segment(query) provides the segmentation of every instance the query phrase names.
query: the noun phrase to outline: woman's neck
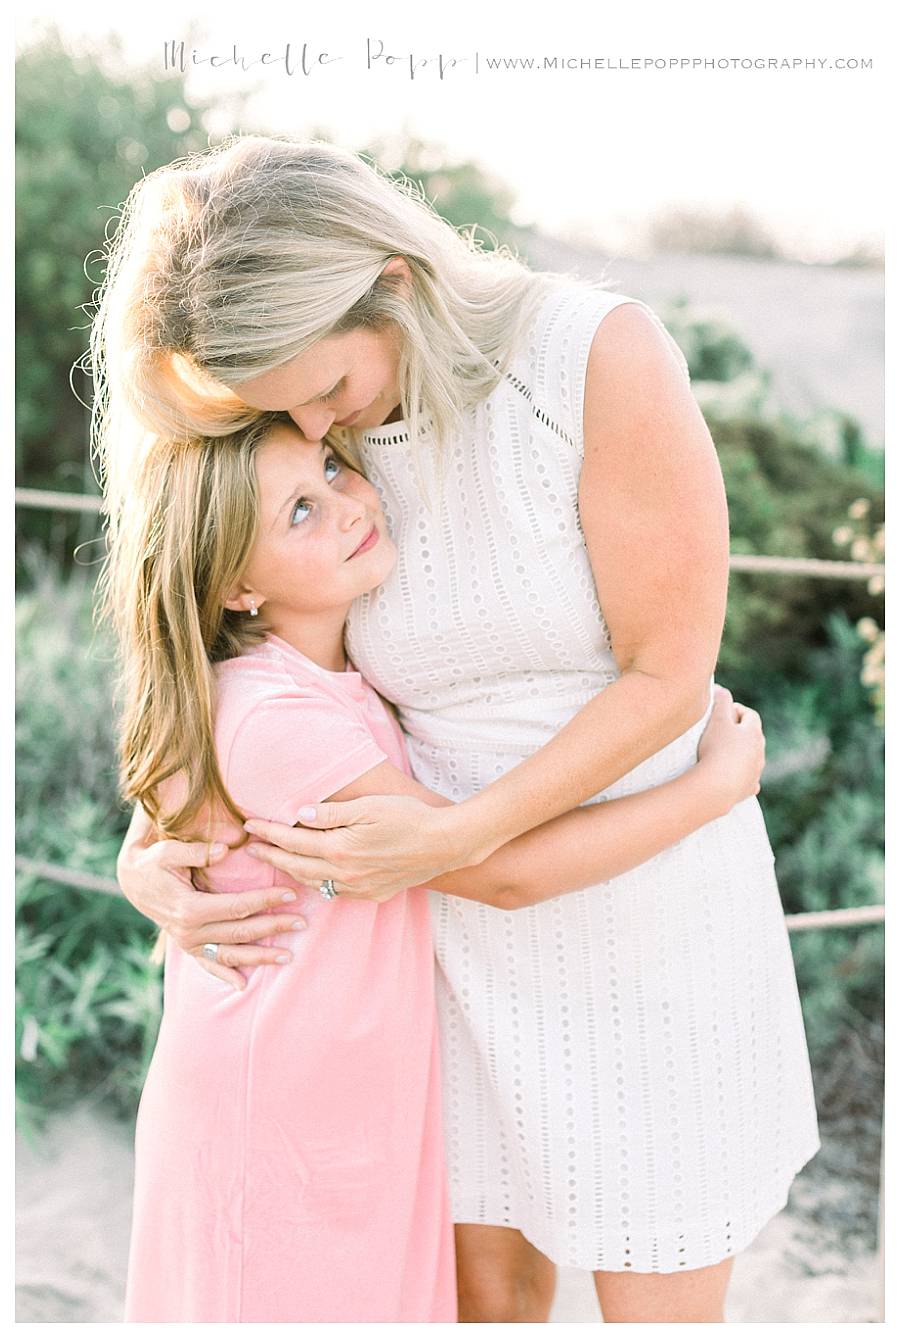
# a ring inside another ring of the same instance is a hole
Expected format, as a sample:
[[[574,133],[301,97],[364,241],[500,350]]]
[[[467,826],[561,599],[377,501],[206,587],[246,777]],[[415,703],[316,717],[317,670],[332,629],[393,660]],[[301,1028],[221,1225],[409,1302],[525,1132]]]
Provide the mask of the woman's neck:
[[[344,647],[344,626],[349,609],[350,608],[307,614],[282,609],[268,621],[271,631],[317,665],[331,672],[344,672],[347,668],[347,659]]]

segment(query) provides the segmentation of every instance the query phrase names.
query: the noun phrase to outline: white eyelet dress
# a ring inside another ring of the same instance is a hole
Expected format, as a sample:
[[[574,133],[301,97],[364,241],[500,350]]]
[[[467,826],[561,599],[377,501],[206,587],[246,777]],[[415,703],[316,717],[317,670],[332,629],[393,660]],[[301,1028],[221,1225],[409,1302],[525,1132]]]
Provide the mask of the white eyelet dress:
[[[625,876],[514,914],[432,892],[450,1182],[455,1221],[514,1227],[557,1264],[592,1270],[669,1272],[708,1266],[740,1251],[785,1203],[791,1180],[819,1147],[810,1069],[789,944],[761,810],[753,798]],[[580,708],[618,676],[577,514],[585,372],[594,332],[608,311],[630,298],[564,281],[550,289],[509,371],[489,398],[470,413],[446,458],[443,492],[426,441],[419,456],[434,508],[424,501],[408,437],[402,423],[365,432],[364,465],[380,493],[400,560],[387,582],[355,604],[349,627],[350,654],[359,671],[398,707],[414,773],[424,784],[458,801],[483,788],[546,743]],[[634,793],[674,777],[694,762],[704,719],[596,798]]]

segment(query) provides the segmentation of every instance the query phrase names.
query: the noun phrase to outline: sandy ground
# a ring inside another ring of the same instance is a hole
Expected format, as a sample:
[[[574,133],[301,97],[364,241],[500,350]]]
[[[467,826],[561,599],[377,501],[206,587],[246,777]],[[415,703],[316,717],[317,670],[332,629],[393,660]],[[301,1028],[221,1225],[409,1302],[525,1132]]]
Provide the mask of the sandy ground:
[[[132,1175],[131,1128],[86,1104],[52,1117],[42,1138],[32,1145],[19,1135],[17,1147],[17,1322],[87,1323],[120,1321],[129,1233]],[[727,1313],[730,1322],[877,1322],[880,1291],[876,1259],[868,1253],[849,1259],[809,1238],[808,1226],[787,1210],[770,1222],[746,1253],[736,1260]],[[560,1275],[551,1322],[589,1322],[601,1319],[589,1275],[566,1269]],[[803,1194],[806,1172],[798,1180],[794,1191]]]

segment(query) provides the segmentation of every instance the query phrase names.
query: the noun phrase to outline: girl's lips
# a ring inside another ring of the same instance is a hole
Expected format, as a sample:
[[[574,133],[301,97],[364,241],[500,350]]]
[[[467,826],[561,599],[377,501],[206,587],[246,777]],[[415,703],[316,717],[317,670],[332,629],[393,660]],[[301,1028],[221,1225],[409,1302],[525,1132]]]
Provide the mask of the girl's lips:
[[[335,426],[340,427],[347,427],[352,425],[359,417],[363,410],[359,410],[344,420],[340,420],[335,423]]]
[[[377,543],[379,538],[377,526],[373,525],[370,531],[358,547],[350,556],[352,558],[372,548]]]

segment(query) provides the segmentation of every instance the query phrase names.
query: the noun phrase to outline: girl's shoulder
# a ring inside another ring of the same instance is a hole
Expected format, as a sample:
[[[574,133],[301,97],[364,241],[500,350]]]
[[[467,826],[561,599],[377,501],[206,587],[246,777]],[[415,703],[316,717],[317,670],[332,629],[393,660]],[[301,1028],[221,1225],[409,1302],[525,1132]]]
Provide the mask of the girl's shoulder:
[[[308,660],[276,637],[216,666],[216,745],[223,782],[242,810],[281,821],[295,821],[293,815],[302,803],[321,801],[387,758],[381,714],[372,711],[370,702],[378,697],[357,673],[331,673]]]
[[[276,714],[279,708],[293,711],[302,703],[318,706],[327,706],[335,716],[345,713],[355,714],[357,708],[364,703],[372,692],[357,673],[334,673],[320,667],[278,637],[270,636],[264,641],[247,648],[241,655],[214,665],[217,723],[221,724],[224,715],[234,729],[246,717],[264,710],[269,715]]]
[[[239,656],[217,663],[213,669],[217,722],[220,732],[225,718],[235,727],[246,716],[259,709],[262,704],[293,695],[298,685],[287,669],[281,657],[274,653],[268,641],[248,648]]]

